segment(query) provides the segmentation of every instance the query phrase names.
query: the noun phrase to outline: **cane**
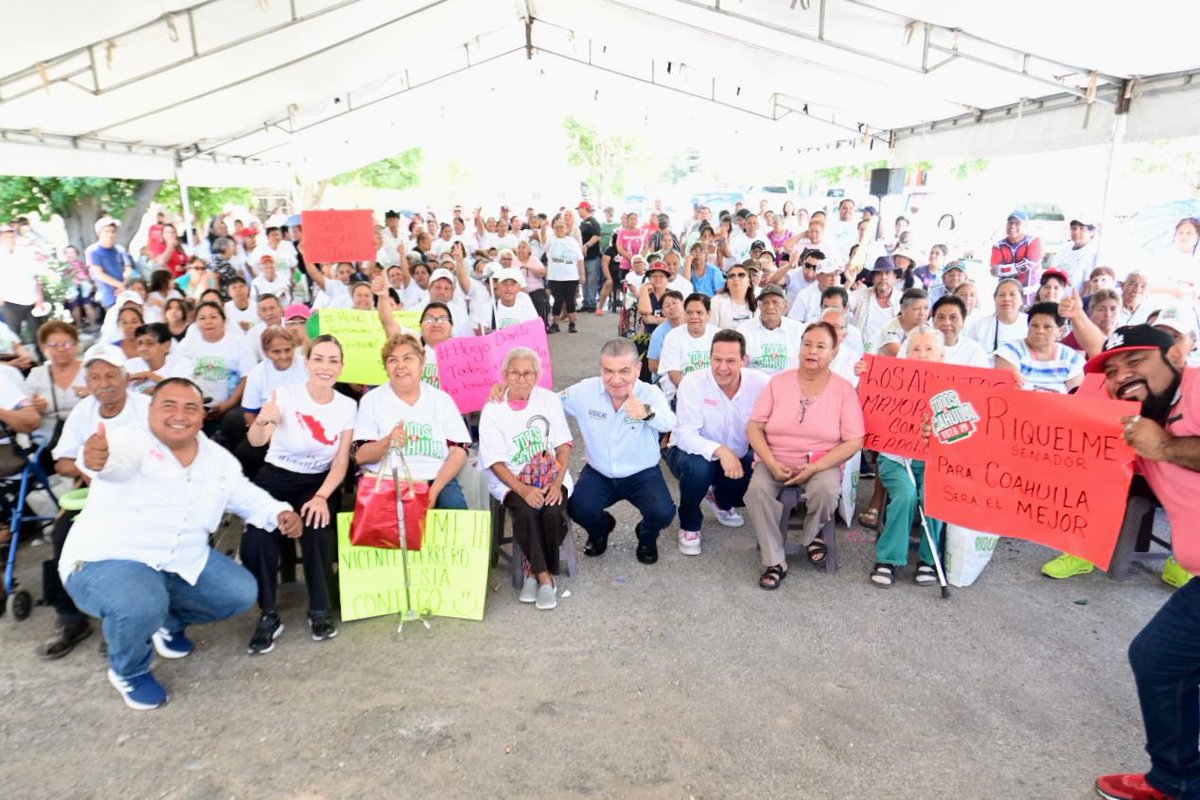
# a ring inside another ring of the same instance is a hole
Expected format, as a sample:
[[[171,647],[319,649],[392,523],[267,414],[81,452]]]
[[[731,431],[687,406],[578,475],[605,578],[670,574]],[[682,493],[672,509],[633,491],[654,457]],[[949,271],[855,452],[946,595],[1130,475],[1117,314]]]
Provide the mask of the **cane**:
[[[922,502],[918,502],[917,507],[925,537],[931,551],[941,590],[941,597],[946,600],[951,596],[940,557],[939,548],[932,535],[923,508]],[[905,458],[903,463],[919,499],[923,499],[921,488],[917,483],[911,467],[911,459]]]
[[[388,461],[394,484],[399,530],[399,537],[406,605],[406,611],[401,614],[397,633],[402,634],[405,621],[420,621],[428,631],[432,629],[427,614],[417,612],[413,605],[407,559],[407,545],[406,522],[403,499],[404,493],[399,472],[402,467],[406,481],[405,486],[412,487],[411,474],[400,448],[392,445],[388,452]]]

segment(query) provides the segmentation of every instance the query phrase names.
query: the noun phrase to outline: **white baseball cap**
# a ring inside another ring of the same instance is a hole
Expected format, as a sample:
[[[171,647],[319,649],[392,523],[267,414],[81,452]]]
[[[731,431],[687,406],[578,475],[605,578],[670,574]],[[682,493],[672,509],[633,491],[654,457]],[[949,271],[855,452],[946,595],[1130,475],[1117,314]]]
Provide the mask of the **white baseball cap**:
[[[512,267],[496,269],[490,277],[498,283],[507,280],[512,280],[517,282],[519,286],[523,288],[526,286],[526,282],[520,270]]]
[[[838,274],[842,271],[837,264],[831,259],[824,259],[818,266],[816,272],[818,274]]]
[[[440,279],[445,279],[450,281],[454,285],[456,285],[456,277],[454,273],[447,269],[443,268],[438,268],[433,271],[430,277],[430,284]]]
[[[1153,327],[1167,327],[1182,335],[1197,334],[1198,330],[1198,324],[1196,312],[1189,308],[1181,306],[1167,306],[1159,311],[1153,323]]]
[[[98,235],[105,228],[110,226],[115,227],[120,227],[120,222],[111,216],[105,216],[97,220],[94,227],[95,233]]]
[[[114,305],[118,310],[123,307],[128,303],[134,303],[139,306],[144,306],[144,300],[141,295],[134,291],[130,290],[126,290],[117,295]]]
[[[102,361],[118,368],[124,369],[127,362],[125,355],[119,347],[104,343],[99,343],[90,347],[85,353],[83,359],[83,366],[86,367],[93,362]]]

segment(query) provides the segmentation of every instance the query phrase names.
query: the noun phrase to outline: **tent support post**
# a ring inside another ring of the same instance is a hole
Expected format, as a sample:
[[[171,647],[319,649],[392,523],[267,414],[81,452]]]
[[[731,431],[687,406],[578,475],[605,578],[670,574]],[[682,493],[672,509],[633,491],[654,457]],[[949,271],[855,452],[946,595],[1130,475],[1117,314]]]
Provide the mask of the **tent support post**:
[[[1117,113],[1114,118],[1112,136],[1107,157],[1100,220],[1100,238],[1097,255],[1099,263],[1103,263],[1102,259],[1105,253],[1107,243],[1109,238],[1108,234],[1112,227],[1110,224],[1114,215],[1113,200],[1116,193],[1115,166],[1125,138],[1129,108],[1129,102],[1117,102]]]
[[[176,173],[176,178],[179,188],[180,199],[185,232],[187,237],[188,244],[195,247],[198,242],[192,241],[193,222],[190,205],[189,188],[186,180],[177,168]]]

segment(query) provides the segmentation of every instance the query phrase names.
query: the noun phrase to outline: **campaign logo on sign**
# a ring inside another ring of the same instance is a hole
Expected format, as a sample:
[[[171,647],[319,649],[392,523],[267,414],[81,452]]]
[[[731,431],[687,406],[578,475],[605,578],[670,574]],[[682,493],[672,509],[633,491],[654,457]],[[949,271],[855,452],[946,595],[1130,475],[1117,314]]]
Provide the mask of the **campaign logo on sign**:
[[[930,407],[933,412],[932,427],[934,434],[942,444],[950,444],[968,438],[976,432],[978,422],[980,418],[970,403],[963,403],[955,390],[946,390],[932,397],[930,401]]]

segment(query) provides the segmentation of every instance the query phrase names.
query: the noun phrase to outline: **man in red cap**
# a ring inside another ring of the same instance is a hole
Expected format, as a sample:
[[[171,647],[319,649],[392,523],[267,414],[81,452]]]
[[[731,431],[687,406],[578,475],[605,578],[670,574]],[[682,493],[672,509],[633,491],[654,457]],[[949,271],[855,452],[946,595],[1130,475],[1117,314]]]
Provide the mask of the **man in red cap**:
[[[603,315],[606,297],[596,298],[602,284],[601,273],[602,251],[600,244],[601,240],[601,225],[594,215],[592,207],[587,200],[582,200],[577,207],[581,220],[579,227],[584,258],[586,280],[583,286],[583,305],[579,311],[586,312],[592,311],[598,316]]]
[[[1087,373],[1103,373],[1109,396],[1141,403],[1141,413],[1124,418],[1124,437],[1137,455],[1137,465],[1166,512],[1172,528],[1174,558],[1189,572],[1200,572],[1200,536],[1195,535],[1195,520],[1200,518],[1200,370],[1186,368],[1170,334],[1148,325],[1119,327],[1109,338],[1104,350],[1086,363]],[[1111,800],[1161,800],[1200,797],[1200,581],[1193,580],[1178,589],[1133,641],[1129,651],[1145,727],[1151,768],[1148,774],[1108,774],[1096,780],[1097,793]]]

